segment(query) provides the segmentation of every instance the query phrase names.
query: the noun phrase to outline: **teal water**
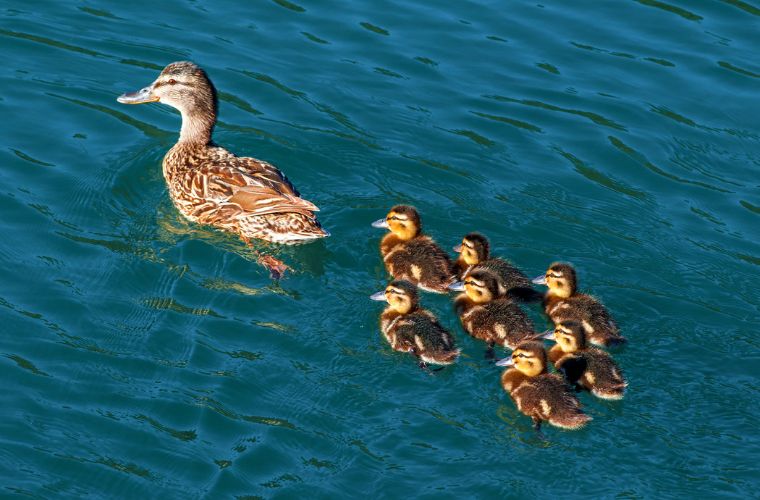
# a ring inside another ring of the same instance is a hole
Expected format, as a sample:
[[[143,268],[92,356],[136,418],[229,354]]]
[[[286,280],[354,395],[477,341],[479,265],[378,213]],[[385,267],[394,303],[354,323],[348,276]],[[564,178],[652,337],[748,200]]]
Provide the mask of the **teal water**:
[[[433,498],[567,496],[621,497],[754,496],[760,484],[757,402],[760,221],[758,102],[760,5],[753,1],[489,2],[319,2],[314,0],[121,2],[105,1],[33,3],[9,0],[2,3],[0,91],[0,224],[4,236],[0,245],[0,476],[1,496],[225,498],[404,496]],[[409,357],[391,352],[376,328],[381,306],[367,299],[387,282],[376,247],[382,234],[368,225],[400,201],[418,206],[428,232],[448,248],[474,229],[490,236],[496,254],[510,258],[533,276],[555,259],[571,260],[579,270],[582,288],[603,298],[631,343],[614,354],[631,383],[623,402],[604,402],[580,395],[594,421],[581,432],[545,428],[542,441],[498,385],[499,370],[483,358],[483,345],[464,335],[450,309],[450,298],[425,294],[422,301],[455,333],[464,352],[459,364],[429,377]],[[220,120],[214,139],[236,153],[260,157],[281,167],[306,197],[322,208],[320,218],[334,236],[306,246],[270,249],[297,271],[275,284],[238,239],[185,221],[170,204],[159,163],[178,135],[179,115],[162,105],[122,106],[114,97],[149,84],[167,62],[190,59],[205,67],[221,94]]]

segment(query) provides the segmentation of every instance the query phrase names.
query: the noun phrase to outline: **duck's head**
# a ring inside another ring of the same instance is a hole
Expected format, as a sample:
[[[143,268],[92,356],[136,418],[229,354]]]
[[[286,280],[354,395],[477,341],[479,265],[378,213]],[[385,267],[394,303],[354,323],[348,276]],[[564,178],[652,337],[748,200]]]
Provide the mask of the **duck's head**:
[[[547,371],[547,356],[542,342],[538,341],[526,341],[519,344],[513,351],[510,357],[502,359],[495,364],[498,366],[504,366],[513,367],[529,377],[533,377],[541,374]]]
[[[546,285],[549,289],[549,293],[556,296],[565,298],[569,297],[575,293],[577,286],[576,272],[572,265],[568,263],[557,262],[553,264],[547,269],[546,274],[533,279],[533,283]]]
[[[450,285],[449,289],[455,291],[464,291],[471,300],[476,303],[486,303],[491,301],[499,296],[499,290],[498,277],[492,272],[485,269],[476,269],[466,277],[464,281],[455,283]]]
[[[475,231],[464,236],[461,244],[454,247],[454,251],[460,253],[460,259],[465,262],[468,266],[474,266],[489,258],[490,248],[490,244],[487,238],[483,235]]]
[[[394,280],[387,286],[385,290],[376,293],[370,296],[371,300],[385,301],[396,311],[402,314],[406,314],[416,309],[419,301],[417,288],[408,281],[400,280]]]
[[[156,80],[149,85],[137,91],[123,94],[117,98],[118,102],[126,104],[139,104],[153,102],[160,102],[176,108],[182,113],[183,123],[180,140],[187,139],[200,139],[202,135],[208,134],[210,140],[210,133],[217,116],[218,103],[216,90],[204,70],[192,62],[186,61],[172,63],[165,67]]]
[[[421,222],[419,214],[414,207],[406,205],[396,205],[390,210],[385,218],[376,221],[372,223],[372,227],[389,229],[393,233],[402,240],[410,240],[418,235],[421,231]]]
[[[571,320],[567,320],[556,324],[554,331],[544,337],[550,340],[555,340],[564,353],[570,353],[578,351],[586,348],[586,337],[584,328],[580,323]]]

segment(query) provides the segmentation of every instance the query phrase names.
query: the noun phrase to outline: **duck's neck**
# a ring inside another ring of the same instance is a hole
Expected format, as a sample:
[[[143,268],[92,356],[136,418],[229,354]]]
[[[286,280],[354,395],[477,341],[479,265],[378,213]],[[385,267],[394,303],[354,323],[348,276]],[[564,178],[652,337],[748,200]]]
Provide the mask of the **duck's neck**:
[[[180,133],[179,142],[189,144],[197,144],[206,145],[211,142],[212,133],[216,120],[216,113],[201,113],[182,110],[182,124]]]

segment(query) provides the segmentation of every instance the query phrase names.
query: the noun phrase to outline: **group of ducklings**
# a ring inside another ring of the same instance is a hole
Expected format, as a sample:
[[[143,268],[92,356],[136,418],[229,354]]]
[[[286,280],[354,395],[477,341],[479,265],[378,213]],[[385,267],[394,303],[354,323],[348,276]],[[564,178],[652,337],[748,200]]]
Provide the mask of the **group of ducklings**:
[[[494,346],[498,345],[512,351],[511,356],[498,361],[495,365],[508,367],[501,377],[501,384],[522,413],[532,418],[536,430],[544,420],[557,427],[575,429],[584,426],[592,418],[583,412],[575,393],[584,390],[602,399],[622,399],[627,384],[620,369],[608,352],[587,345],[616,346],[626,341],[605,307],[595,297],[577,292],[576,270],[568,263],[553,263],[542,276],[532,280],[508,261],[490,256],[489,240],[480,233],[468,233],[454,250],[459,254],[455,261],[428,236],[423,233],[419,212],[413,206],[397,205],[384,218],[374,222],[371,226],[390,230],[380,243],[380,252],[387,270],[394,279],[384,290],[373,294],[370,298],[388,303],[380,318],[380,330],[394,350],[412,353],[424,370],[428,364],[446,365],[454,363],[460,354],[453,335],[442,326],[434,314],[420,306],[418,289],[439,293],[454,291],[462,292],[454,300],[454,308],[466,333],[487,343],[486,358],[495,359]],[[542,302],[545,313],[555,326],[553,330],[537,334],[531,320],[517,303]],[[543,295],[532,288],[532,284],[547,285],[548,291]],[[552,340],[557,343],[547,353],[542,340]],[[550,362],[558,373],[548,372]]]

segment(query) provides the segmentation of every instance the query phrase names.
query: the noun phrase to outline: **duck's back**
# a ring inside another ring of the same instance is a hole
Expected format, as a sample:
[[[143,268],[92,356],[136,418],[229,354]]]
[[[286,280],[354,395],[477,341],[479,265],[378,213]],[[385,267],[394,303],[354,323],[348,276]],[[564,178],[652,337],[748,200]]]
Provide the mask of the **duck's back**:
[[[418,236],[408,241],[396,243],[384,256],[385,265],[391,275],[396,279],[406,280],[426,290],[440,292],[445,292],[447,288],[455,279],[452,261],[448,255],[430,238],[426,236]]]
[[[488,342],[494,342],[505,347],[513,348],[521,341],[534,336],[534,326],[531,320],[520,307],[509,299],[503,298],[491,301],[478,307],[474,307],[470,314],[461,318],[464,327],[472,336]]]
[[[569,354],[559,359],[555,366],[564,373],[569,383],[576,383],[598,397],[606,399],[621,399],[627,385],[618,366],[606,352],[593,348],[589,348],[575,353]]]
[[[547,301],[545,305],[547,314],[554,323],[570,320],[577,321],[583,325],[588,339],[593,344],[606,346],[622,343],[626,341],[620,334],[617,326],[605,306],[592,296],[585,294],[576,294],[567,298],[555,298]]]
[[[536,419],[545,420],[555,426],[570,429],[575,429],[584,426],[591,418],[582,411],[578,399],[569,390],[563,379],[555,374],[545,373],[532,378],[512,391],[511,395],[520,410],[527,415]]]
[[[508,261],[500,258],[492,258],[482,262],[474,267],[471,272],[479,268],[488,270],[494,272],[499,279],[499,285],[502,292],[511,298],[522,301],[531,302],[540,300],[541,294],[533,289],[530,279],[520,270]]]
[[[458,354],[453,336],[446,330],[430,312],[422,310],[404,315],[394,325],[392,334],[395,338],[395,344],[394,349],[401,351],[413,351],[425,361],[434,362],[452,362]]]
[[[163,169],[172,200],[183,215],[196,222],[217,226],[237,233],[246,238],[257,238],[284,243],[326,236],[313,213],[318,210],[316,206],[300,197],[298,192],[281,171],[269,163],[249,157],[238,157],[221,147],[193,145],[179,143],[167,153],[163,163]]]

